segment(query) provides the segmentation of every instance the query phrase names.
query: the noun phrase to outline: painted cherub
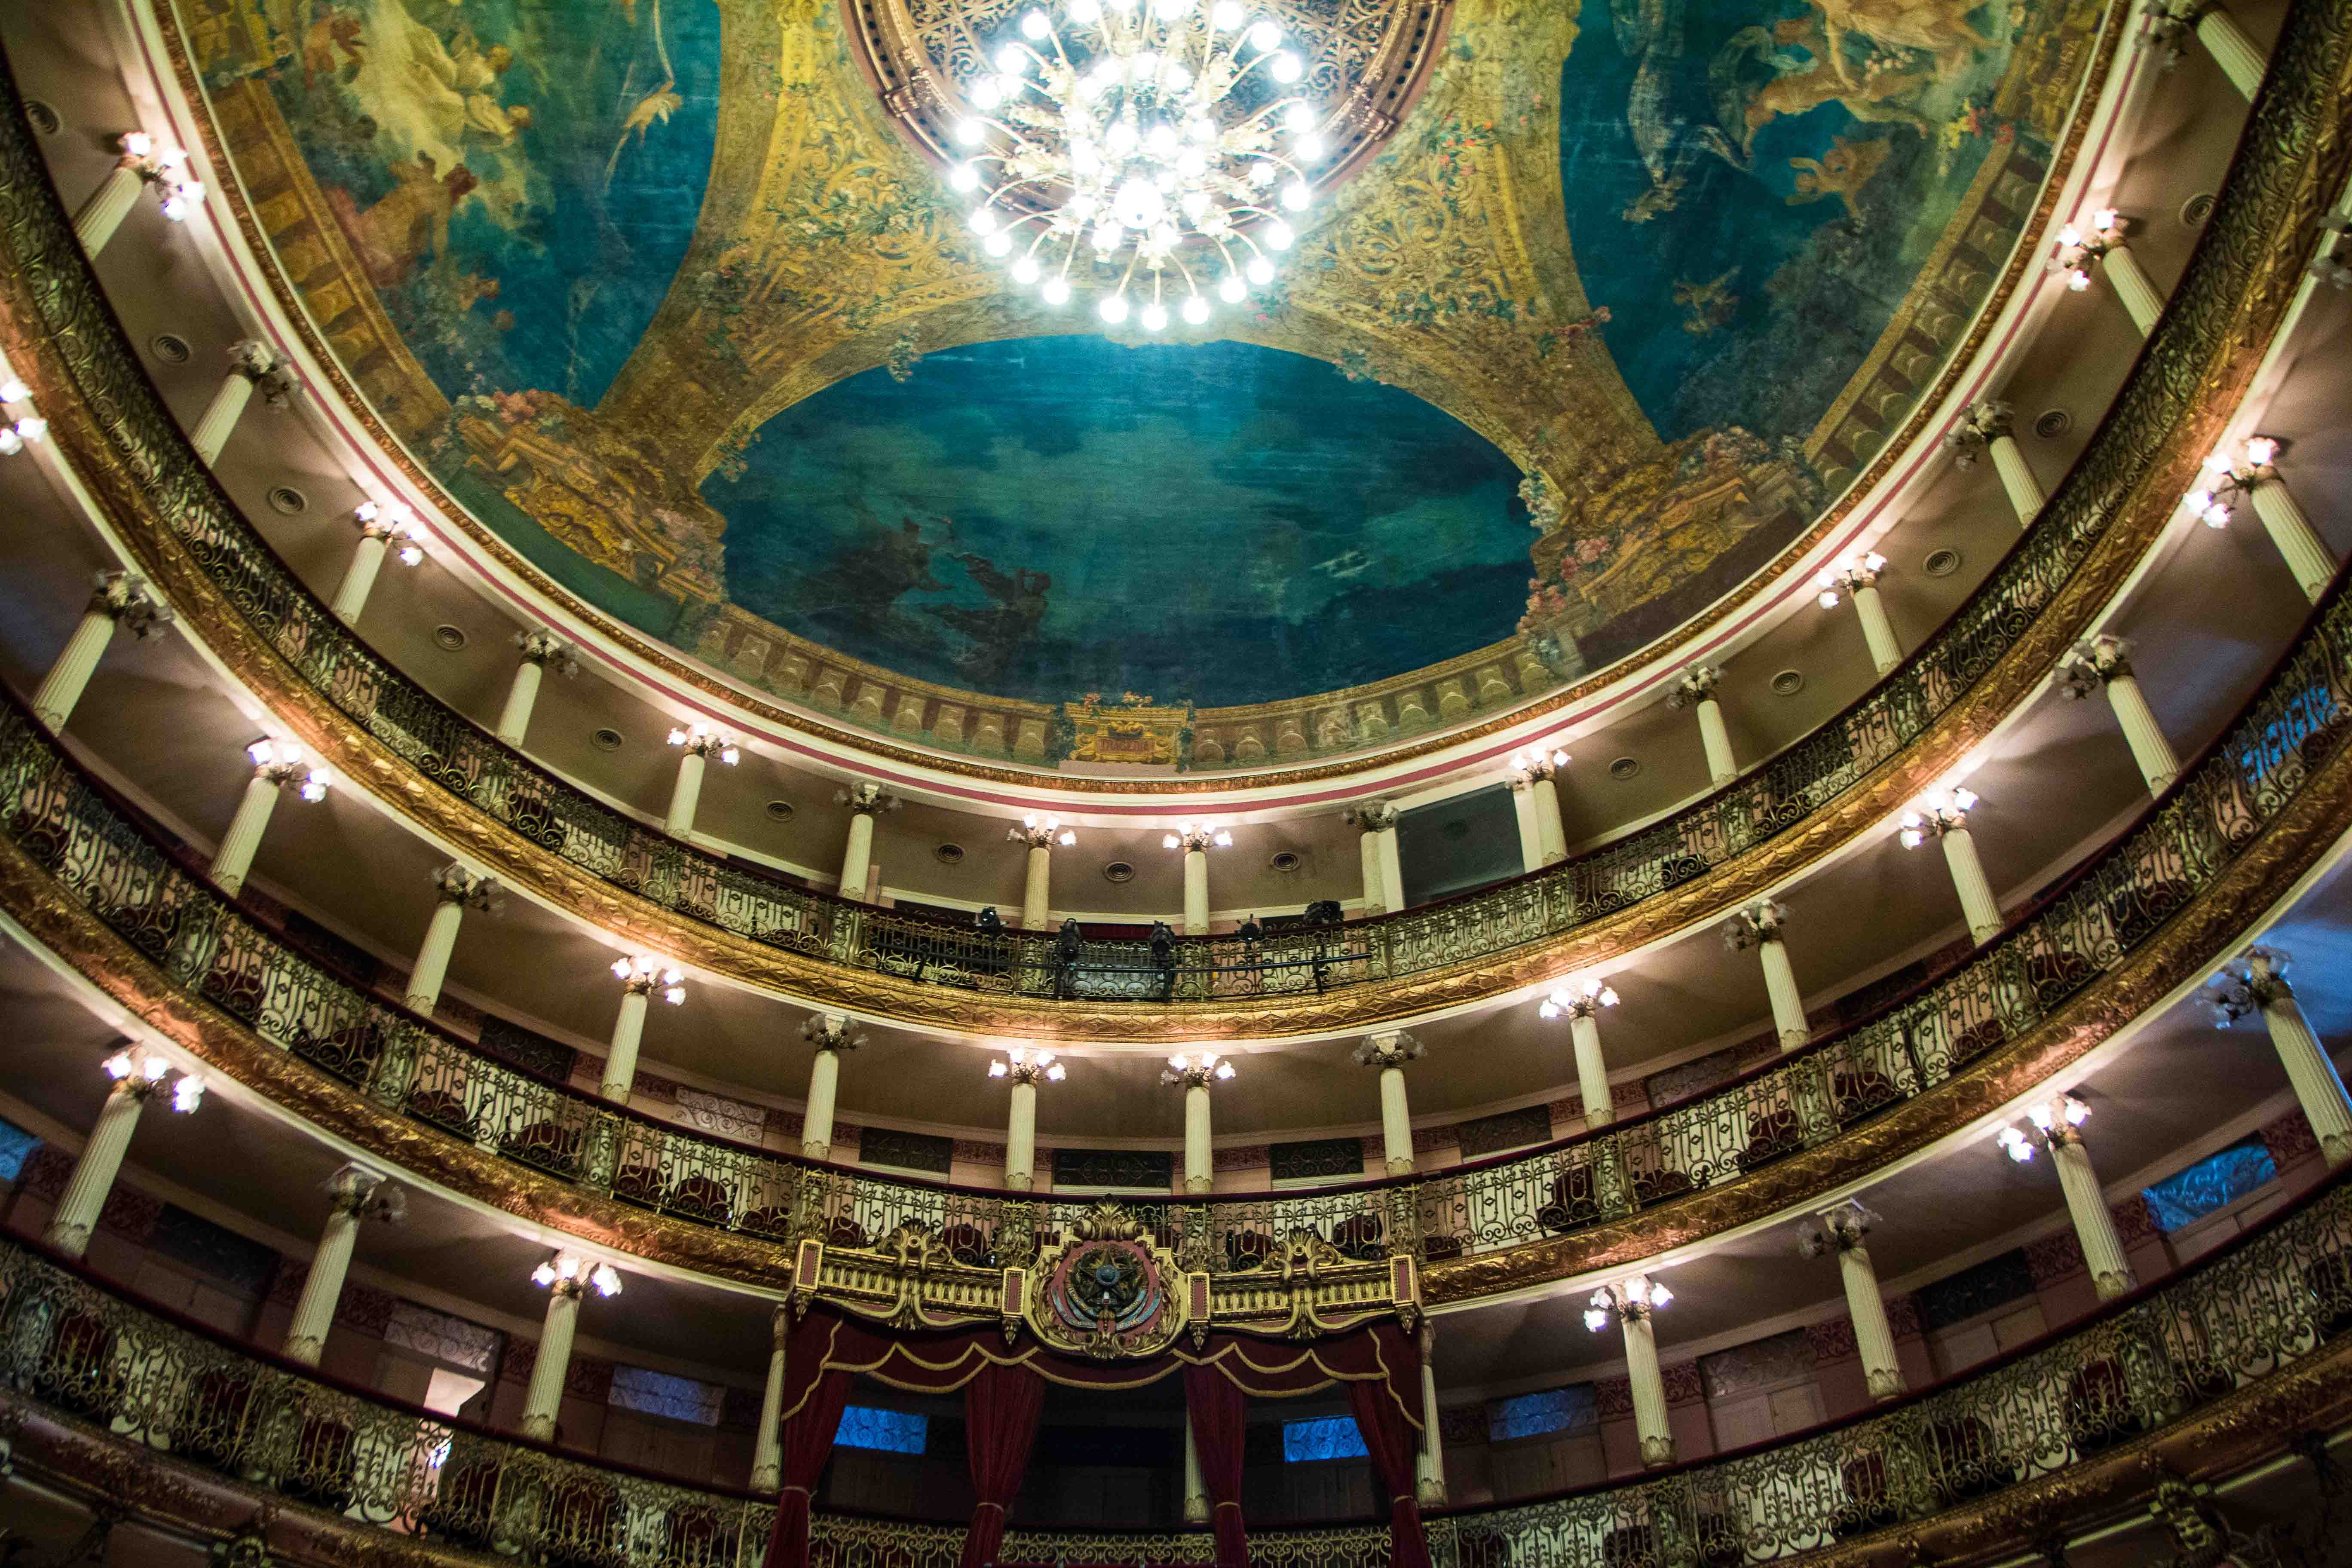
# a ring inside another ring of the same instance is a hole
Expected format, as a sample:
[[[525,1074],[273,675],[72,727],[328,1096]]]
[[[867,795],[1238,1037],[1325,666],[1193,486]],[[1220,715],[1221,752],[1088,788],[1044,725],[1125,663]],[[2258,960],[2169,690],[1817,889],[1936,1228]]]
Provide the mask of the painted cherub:
[[[1795,192],[1787,198],[1788,205],[1805,205],[1836,196],[1843,202],[1848,216],[1858,225],[1864,220],[1855,197],[1890,155],[1891,142],[1885,137],[1858,142],[1836,135],[1822,159],[1798,157],[1788,160],[1795,174]]]

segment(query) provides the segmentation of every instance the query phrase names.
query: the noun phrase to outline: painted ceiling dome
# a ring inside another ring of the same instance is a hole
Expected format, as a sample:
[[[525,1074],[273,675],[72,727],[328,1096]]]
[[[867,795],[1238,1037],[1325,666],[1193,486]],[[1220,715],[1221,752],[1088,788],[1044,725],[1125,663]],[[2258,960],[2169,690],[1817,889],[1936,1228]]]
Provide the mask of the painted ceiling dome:
[[[1272,0],[1251,10],[1318,44],[1336,150],[1276,276],[1202,323],[1149,332],[1019,289],[970,226],[940,145],[960,61],[1016,30],[1026,9],[991,0],[844,6],[820,0],[222,0],[186,28],[230,156],[284,267],[365,395],[458,510],[573,598],[760,689],[848,710],[856,683],[818,670],[889,672],[931,702],[864,716],[904,733],[974,693],[1052,714],[1119,704],[1178,716],[1140,760],[1170,763],[1216,719],[1426,675],[1429,722],[1598,669],[1681,626],[1797,539],[1921,401],[1990,292],[2048,175],[2098,15],[2088,0]]]

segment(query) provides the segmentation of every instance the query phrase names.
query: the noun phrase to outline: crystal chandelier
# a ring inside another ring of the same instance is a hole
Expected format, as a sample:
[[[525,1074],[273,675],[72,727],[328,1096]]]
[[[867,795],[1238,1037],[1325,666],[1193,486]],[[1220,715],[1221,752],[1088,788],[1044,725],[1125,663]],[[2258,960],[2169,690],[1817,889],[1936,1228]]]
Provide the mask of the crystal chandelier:
[[[1315,199],[1309,173],[1329,156],[1319,112],[1295,87],[1307,69],[1275,20],[1252,16],[1243,0],[1065,0],[1058,19],[1039,7],[1023,13],[1015,35],[983,51],[982,68],[957,85],[968,109],[951,132],[965,154],[950,170],[950,187],[975,199],[968,222],[987,252],[1052,307],[1066,304],[1079,288],[1096,293],[1098,316],[1116,326],[1133,314],[1147,331],[1164,331],[1173,311],[1194,326],[1210,319],[1213,297],[1235,305],[1275,277],[1275,259],[1296,237],[1284,215],[1304,212]]]

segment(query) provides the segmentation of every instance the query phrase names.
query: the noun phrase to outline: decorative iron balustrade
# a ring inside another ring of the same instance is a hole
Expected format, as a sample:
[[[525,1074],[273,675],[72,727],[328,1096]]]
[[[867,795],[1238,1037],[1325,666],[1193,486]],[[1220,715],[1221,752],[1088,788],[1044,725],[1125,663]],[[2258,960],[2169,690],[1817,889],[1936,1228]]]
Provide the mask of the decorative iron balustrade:
[[[1876,1412],[1759,1450],[1538,1501],[1441,1513],[1426,1521],[1441,1568],[1578,1568],[1595,1563],[1739,1568],[1916,1521],[2116,1448],[2308,1357],[2352,1325],[2352,1184],[2343,1176],[2175,1278],[1960,1379]],[[553,1568],[756,1568],[773,1519],[768,1500],[585,1461],[341,1384],[138,1303],[23,1243],[0,1239],[0,1386],[55,1412],[299,1503],[433,1542]],[[954,1568],[963,1531],[950,1525],[818,1513],[811,1560],[821,1568]],[[1014,1530],[1003,1549],[1007,1563],[1211,1563],[1215,1558],[1206,1531],[1145,1533]],[[1251,1559],[1267,1568],[1379,1568],[1388,1561],[1385,1526],[1254,1532]]]
[[[1619,1217],[1739,1178],[1934,1087],[1979,1056],[2024,1033],[2142,945],[2242,856],[2352,730],[2352,585],[2340,576],[2242,713],[2140,820],[1968,962],[1861,1022],[1686,1101],[1537,1149],[1434,1173],[1303,1193],[1135,1203],[1146,1224],[1192,1268],[1229,1273],[1255,1268],[1300,1229],[1360,1259],[1409,1252],[1433,1262],[1489,1253]],[[1022,1262],[1082,1216],[1087,1203],[893,1177],[712,1138],[530,1075],[350,982],[219,895],[95,784],[12,695],[0,707],[0,829],[58,886],[186,990],[384,1109],[558,1180],[681,1219],[789,1246],[814,1237],[839,1248],[873,1249],[908,1226],[935,1237],[961,1260],[985,1268]]]
[[[1249,942],[1234,936],[1181,937],[1164,960],[1144,941],[1088,939],[1076,955],[1061,955],[1044,933],[989,933],[945,920],[847,901],[666,837],[555,777],[438,700],[365,645],[287,569],[226,497],[149,383],[77,243],[28,131],[13,80],[0,92],[0,226],[48,341],[68,366],[85,407],[172,534],[253,629],[321,695],[437,785],[573,866],[669,912],[759,943],[917,983],[1038,1001],[1190,1002],[1277,997],[1407,977],[1526,949],[1668,891],[1783,834],[1899,756],[1989,672],[2083,564],[2126,499],[2209,396],[2200,370],[2230,345],[2232,316],[2273,236],[2295,229],[2297,180],[2334,116],[2331,69],[2343,37],[2317,20],[2284,37],[2231,174],[2162,322],[2086,450],[2021,541],[1937,634],[1863,698],[1803,740],[1720,792],[1604,848],[1479,892],[1343,926],[1285,930]]]

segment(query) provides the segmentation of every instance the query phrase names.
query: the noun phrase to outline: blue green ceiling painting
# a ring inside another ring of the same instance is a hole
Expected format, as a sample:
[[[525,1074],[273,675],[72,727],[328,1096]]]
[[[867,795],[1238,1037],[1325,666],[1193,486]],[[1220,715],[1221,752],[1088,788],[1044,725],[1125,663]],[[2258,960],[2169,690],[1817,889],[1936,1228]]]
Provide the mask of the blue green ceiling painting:
[[[1529,538],[1516,466],[1483,439],[1422,401],[1299,355],[1234,342],[1126,345],[1080,334],[986,344],[925,356],[901,382],[878,368],[823,391],[763,426],[737,479],[713,479],[704,493],[727,518],[730,600],[815,642],[931,680],[1045,701],[1091,690],[1255,702],[1351,685],[1475,650],[1520,614]]]
[[[2032,217],[2102,35],[2095,0],[1441,0],[1444,44],[1395,134],[1307,216],[1278,280],[1203,330],[1112,341],[1013,292],[863,73],[870,27],[915,16],[903,0],[176,0],[221,137],[286,277],[373,406],[473,524],[593,608],[756,686],[908,735],[934,720],[855,703],[883,672],[923,688],[921,702],[1061,704],[1133,692],[1177,709],[1293,702],[1432,673],[1423,711],[1455,716],[1601,668],[1687,624],[1793,542],[1928,397]],[[925,22],[992,37],[1011,14],[1000,0],[923,0]],[[1283,0],[1307,12],[1404,0]]]

